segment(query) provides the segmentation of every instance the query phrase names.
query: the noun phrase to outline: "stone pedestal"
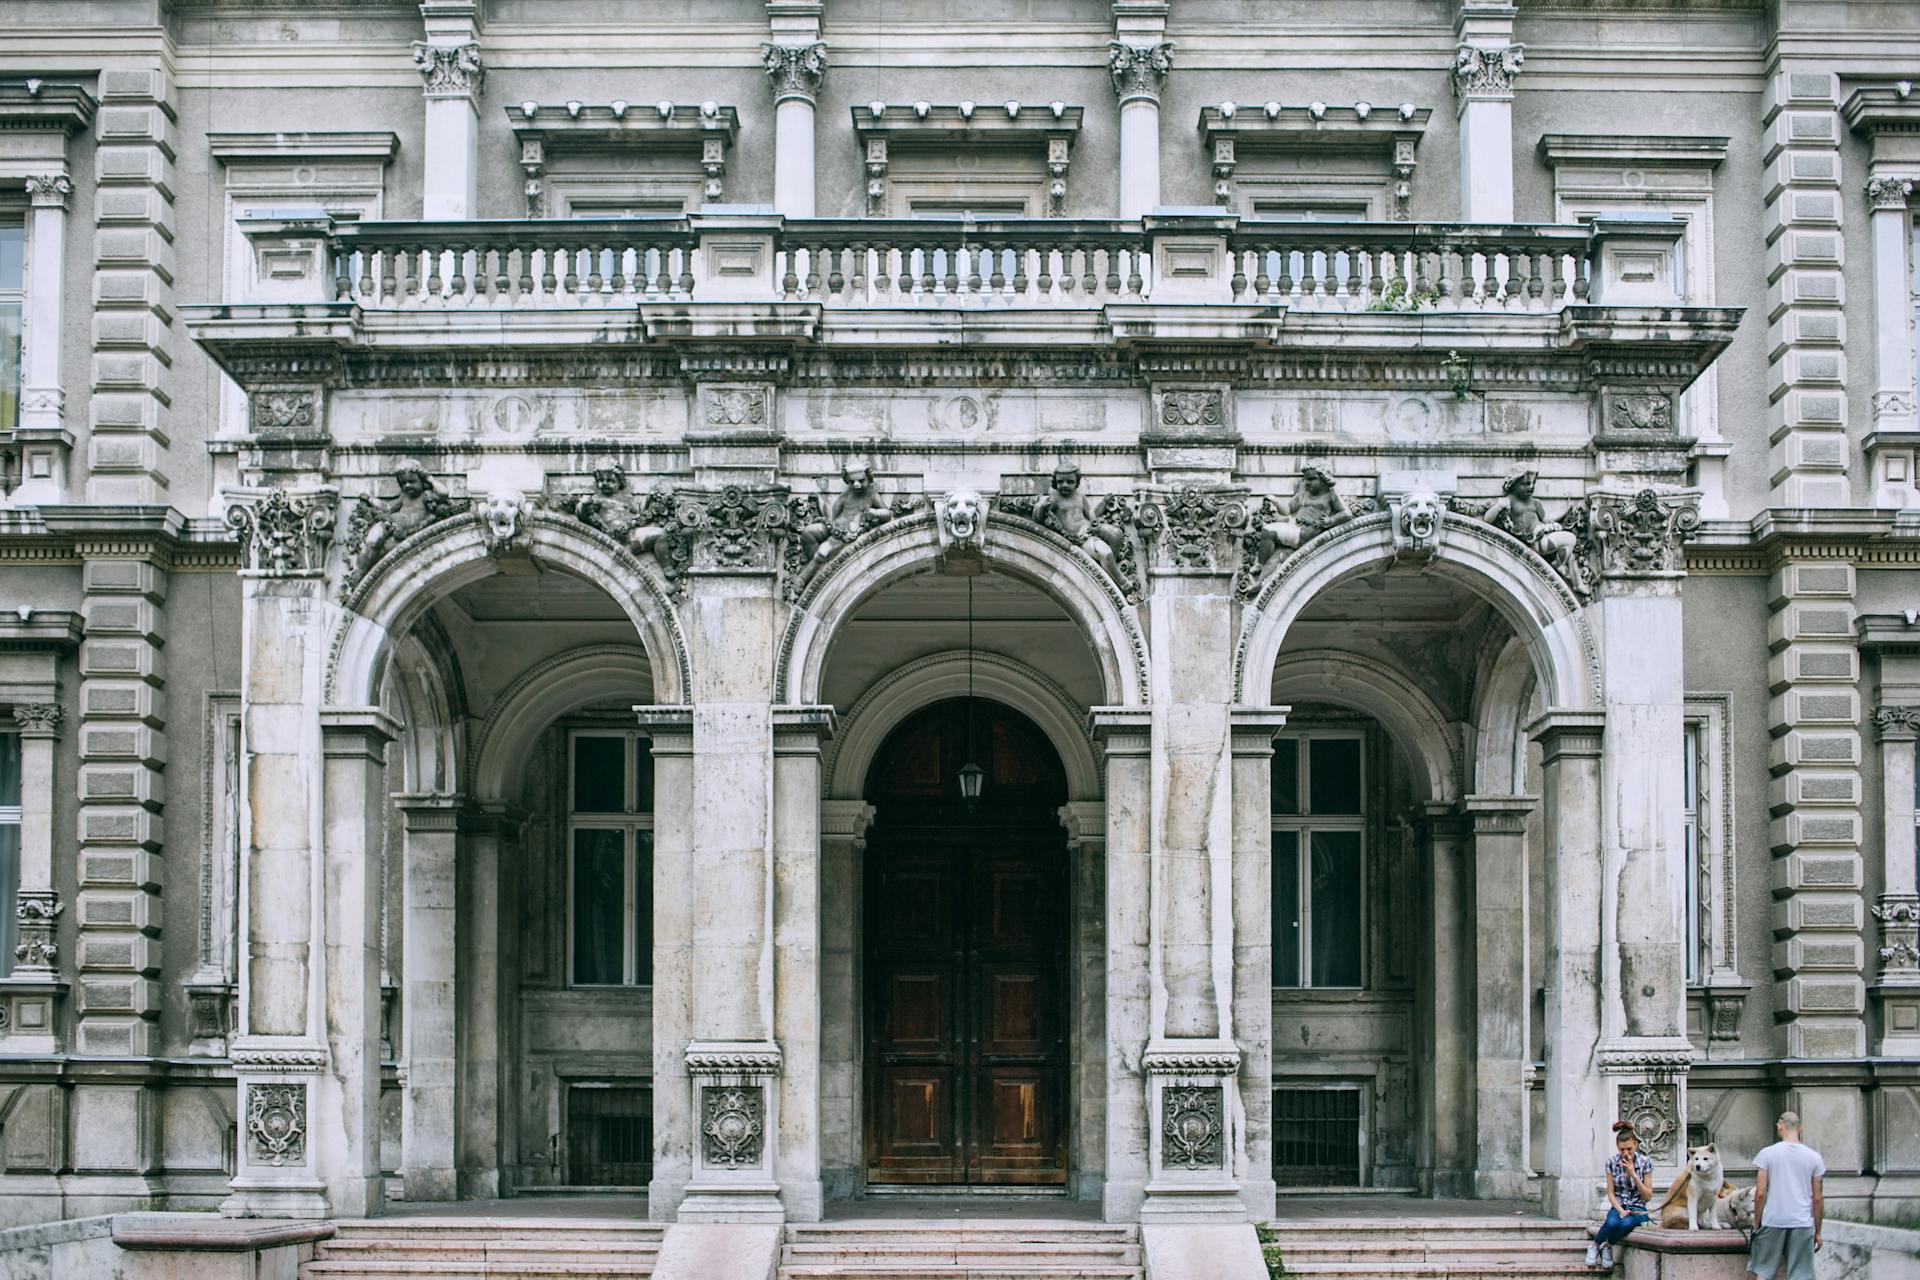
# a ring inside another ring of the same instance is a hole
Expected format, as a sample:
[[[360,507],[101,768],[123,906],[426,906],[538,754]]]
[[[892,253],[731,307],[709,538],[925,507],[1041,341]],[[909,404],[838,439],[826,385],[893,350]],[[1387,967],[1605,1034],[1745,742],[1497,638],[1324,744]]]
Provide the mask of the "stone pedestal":
[[[1636,1229],[1617,1249],[1623,1280],[1745,1280],[1748,1251],[1747,1237],[1741,1231],[1668,1230],[1648,1225]]]

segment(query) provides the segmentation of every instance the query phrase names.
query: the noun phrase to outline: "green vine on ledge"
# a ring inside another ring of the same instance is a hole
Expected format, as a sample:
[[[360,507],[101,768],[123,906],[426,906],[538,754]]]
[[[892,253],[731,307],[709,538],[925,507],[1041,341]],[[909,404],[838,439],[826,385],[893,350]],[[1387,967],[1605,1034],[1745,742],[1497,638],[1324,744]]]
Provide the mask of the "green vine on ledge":
[[[1365,308],[1370,312],[1411,313],[1435,304],[1440,296],[1438,290],[1430,287],[1413,288],[1404,276],[1395,276],[1387,282],[1384,288]]]

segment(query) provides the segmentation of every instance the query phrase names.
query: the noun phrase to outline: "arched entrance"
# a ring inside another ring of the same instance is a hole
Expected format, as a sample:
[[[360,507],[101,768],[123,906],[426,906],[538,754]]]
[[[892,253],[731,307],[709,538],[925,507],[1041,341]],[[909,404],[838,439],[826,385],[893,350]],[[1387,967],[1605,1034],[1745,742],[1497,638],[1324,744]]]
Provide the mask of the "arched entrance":
[[[865,1118],[867,1181],[870,1186],[1065,1186],[1068,1172],[1068,855],[1057,809],[1067,798],[1065,769],[1044,732],[1024,715],[993,701],[954,697],[922,708],[891,731],[867,778],[866,799],[876,812],[867,842],[864,903]],[[979,798],[971,807],[960,798],[959,771],[970,759],[985,771]]]

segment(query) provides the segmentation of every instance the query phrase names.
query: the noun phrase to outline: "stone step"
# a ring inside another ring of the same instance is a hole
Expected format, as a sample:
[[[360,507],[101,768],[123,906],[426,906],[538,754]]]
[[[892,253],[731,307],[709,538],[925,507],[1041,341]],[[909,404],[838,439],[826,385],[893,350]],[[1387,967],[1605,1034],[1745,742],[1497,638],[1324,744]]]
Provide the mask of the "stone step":
[[[570,1240],[419,1240],[355,1239],[328,1241],[318,1248],[318,1258],[328,1261],[360,1259],[395,1260],[577,1262],[600,1262],[613,1263],[655,1258],[661,1248],[657,1241],[619,1241],[599,1243]]]
[[[436,1238],[458,1236],[480,1239],[565,1237],[572,1238],[659,1240],[665,1232],[665,1224],[650,1223],[644,1220],[452,1217],[395,1217],[387,1218],[336,1221],[336,1238]]]
[[[1378,1242],[1281,1240],[1270,1243],[1269,1247],[1280,1249],[1288,1260],[1338,1261],[1344,1258],[1390,1260],[1403,1260],[1480,1258],[1521,1260],[1536,1257],[1552,1260],[1565,1256],[1569,1250],[1584,1250],[1585,1241],[1576,1239],[1558,1240],[1523,1239],[1506,1241],[1488,1240]]]
[[[967,1264],[963,1265],[929,1263],[923,1266],[902,1266],[885,1262],[870,1264],[824,1264],[782,1265],[778,1272],[779,1280],[1141,1280],[1141,1269],[1137,1266],[1107,1266],[1071,1263],[1016,1263],[1004,1266]]]
[[[1544,1260],[1514,1264],[1467,1259],[1406,1262],[1369,1260],[1297,1262],[1283,1253],[1282,1260],[1286,1273],[1291,1276],[1354,1277],[1361,1280],[1554,1280],[1596,1274],[1584,1265],[1582,1255],[1576,1254],[1563,1263],[1551,1263]]]
[[[1125,1224],[1061,1224],[1052,1222],[901,1220],[789,1225],[785,1238],[790,1243],[823,1243],[868,1240],[886,1242],[907,1239],[957,1239],[1044,1243],[1054,1245],[1093,1243],[1138,1244],[1138,1227]]]
[[[1042,1244],[1013,1244],[943,1245],[928,1243],[888,1247],[877,1245],[862,1249],[834,1247],[786,1246],[782,1252],[782,1265],[890,1265],[988,1267],[1036,1263],[1136,1267],[1143,1261],[1138,1245],[1091,1249],[1085,1247],[1065,1248]]]
[[[300,1280],[497,1280],[645,1280],[653,1274],[653,1259],[613,1263],[445,1261],[366,1259],[346,1259],[335,1261],[316,1261],[301,1265]]]

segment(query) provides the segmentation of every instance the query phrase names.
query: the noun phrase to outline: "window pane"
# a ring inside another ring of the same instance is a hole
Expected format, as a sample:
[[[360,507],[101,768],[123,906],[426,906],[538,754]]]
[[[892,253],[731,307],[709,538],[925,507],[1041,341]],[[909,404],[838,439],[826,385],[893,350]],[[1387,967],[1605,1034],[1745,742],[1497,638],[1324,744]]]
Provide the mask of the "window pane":
[[[20,737],[16,734],[0,734],[0,808],[17,807],[21,804],[20,756]]]
[[[1318,815],[1360,814],[1361,810],[1361,741],[1356,738],[1313,739],[1309,745],[1309,812]]]
[[[625,738],[580,736],[574,739],[574,811],[585,813],[617,813],[625,810]]]
[[[1356,987],[1361,984],[1361,838],[1359,832],[1314,832],[1311,836],[1311,981],[1313,986]]]
[[[24,288],[24,224],[16,223],[8,225],[0,225],[0,291],[19,292]]]
[[[623,981],[625,890],[624,836],[618,830],[576,830],[575,835],[573,889],[574,934],[573,947],[573,981],[577,984],[617,984]]]
[[[1300,957],[1300,921],[1298,832],[1274,832],[1273,839],[1273,888],[1272,917],[1274,985],[1284,987],[1301,986]]]
[[[637,743],[635,812],[652,813],[654,806],[654,771],[651,756],[651,742],[641,738]]]
[[[0,901],[6,905],[6,910],[0,912],[0,977],[11,973],[15,960],[14,950],[17,943],[17,922],[14,905],[18,888],[20,827],[13,823],[2,823],[0,827]]]
[[[1289,815],[1299,813],[1298,761],[1300,744],[1297,738],[1284,737],[1275,741],[1272,762],[1272,813]]]
[[[21,304],[16,301],[0,301],[0,429],[11,430],[17,427],[21,378],[21,331],[22,311]]]
[[[651,832],[635,832],[635,893],[634,970],[637,983],[650,986],[652,977],[652,861]]]

